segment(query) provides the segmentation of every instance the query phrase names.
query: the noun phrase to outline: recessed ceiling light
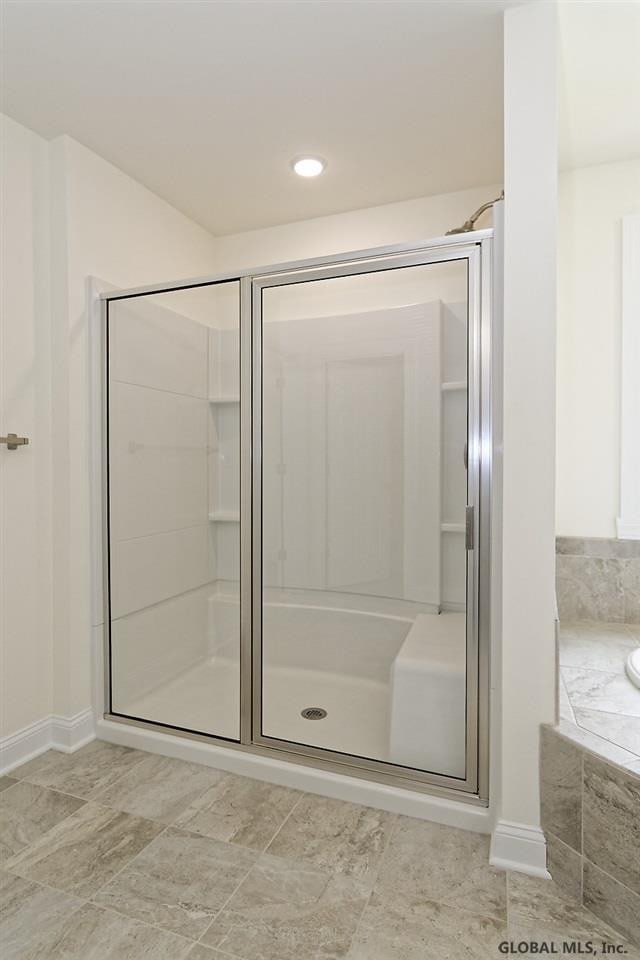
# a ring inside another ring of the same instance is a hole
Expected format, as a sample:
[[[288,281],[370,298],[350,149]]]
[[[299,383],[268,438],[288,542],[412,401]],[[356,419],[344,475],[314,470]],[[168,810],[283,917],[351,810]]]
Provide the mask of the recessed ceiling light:
[[[326,162],[322,158],[311,156],[303,156],[295,159],[292,163],[293,168],[296,174],[305,178],[315,177],[322,173],[326,167]]]

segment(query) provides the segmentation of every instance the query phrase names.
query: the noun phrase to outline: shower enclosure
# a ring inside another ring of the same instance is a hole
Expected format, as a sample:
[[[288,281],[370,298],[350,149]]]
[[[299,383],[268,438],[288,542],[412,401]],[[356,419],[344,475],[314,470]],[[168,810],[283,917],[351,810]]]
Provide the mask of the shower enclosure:
[[[106,717],[123,723],[153,725],[180,735],[212,738],[221,744],[412,787],[487,799],[487,753],[491,427],[489,366],[492,231],[481,231],[418,245],[388,248],[261,270],[104,295],[105,559],[106,570],[105,663]]]

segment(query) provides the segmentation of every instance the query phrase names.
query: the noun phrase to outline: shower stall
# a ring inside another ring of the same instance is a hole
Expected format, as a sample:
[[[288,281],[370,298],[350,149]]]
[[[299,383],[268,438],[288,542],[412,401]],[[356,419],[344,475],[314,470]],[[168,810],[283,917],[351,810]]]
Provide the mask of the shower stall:
[[[432,241],[102,295],[104,347],[105,716],[111,721],[140,726],[406,787],[486,802],[488,794],[488,727],[490,596],[491,389],[491,233],[490,229]]]

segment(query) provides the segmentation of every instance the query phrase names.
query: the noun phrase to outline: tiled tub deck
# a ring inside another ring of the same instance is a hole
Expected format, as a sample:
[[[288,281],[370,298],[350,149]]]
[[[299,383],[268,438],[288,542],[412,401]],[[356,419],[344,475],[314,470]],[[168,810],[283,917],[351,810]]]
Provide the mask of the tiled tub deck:
[[[497,871],[488,864],[488,837],[264,783],[193,764],[96,741],[72,755],[51,752],[33,760],[0,781],[0,847],[2,851],[0,944],[4,960],[339,960],[497,960],[503,941],[537,940],[549,943],[603,941],[622,945],[628,960],[640,960],[640,951],[582,905],[579,884],[568,892],[552,882]],[[555,857],[560,844],[577,843],[574,786],[562,784],[560,806],[545,810],[556,832],[551,848]],[[545,733],[548,786],[559,775],[555,740]],[[618,831],[638,830],[625,819],[625,802],[619,802]],[[633,867],[626,876],[625,896],[633,898],[636,875]],[[590,851],[592,864],[602,864],[604,851]],[[632,917],[626,924],[630,935],[637,933]],[[589,789],[596,792],[596,773],[590,775]]]
[[[603,758],[640,773],[640,690],[632,684],[625,671],[625,663],[631,651],[640,646],[640,624],[610,623],[586,621],[565,621],[560,623],[559,640],[559,710],[562,730]],[[578,731],[572,730],[568,724],[576,725]]]

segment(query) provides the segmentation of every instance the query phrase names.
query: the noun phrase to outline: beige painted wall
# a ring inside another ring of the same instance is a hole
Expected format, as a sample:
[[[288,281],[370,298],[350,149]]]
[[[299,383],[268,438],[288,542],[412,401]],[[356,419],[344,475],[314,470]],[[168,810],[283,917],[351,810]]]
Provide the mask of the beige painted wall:
[[[501,186],[491,185],[323,217],[310,220],[221,237],[216,240],[216,267],[219,271],[266,266],[270,264],[330,255],[336,253],[398,243],[419,241],[441,236],[449,229],[462,224],[479,205],[499,195]],[[478,227],[489,226],[491,222],[490,213],[478,222]]]
[[[214,269],[214,241],[210,234],[129,177],[70,138],[64,136],[53,143],[54,187],[66,201],[61,215],[67,237],[66,288],[58,298],[56,369],[55,379],[59,401],[54,410],[59,441],[55,446],[53,469],[58,482],[54,536],[56,555],[66,560],[64,566],[57,564],[54,574],[55,617],[54,622],[54,710],[69,716],[91,704],[91,668],[90,657],[91,599],[90,487],[87,467],[91,454],[88,400],[90,395],[87,278],[91,275],[119,287],[151,283],[166,278],[204,274]]]
[[[620,467],[621,232],[621,218],[627,214],[640,212],[640,158],[619,163],[610,163],[564,171],[559,181],[557,409],[557,495],[556,526],[559,536],[616,537],[615,520],[619,513]]]
[[[118,286],[145,284],[161,279],[211,272],[215,267],[213,237],[161,199],[67,136],[48,143],[13,121],[3,118],[3,246],[3,427],[30,435],[31,447],[12,453],[0,451],[3,476],[2,735],[8,735],[53,714],[70,719],[91,705],[90,397],[87,277],[96,276]]]
[[[15,451],[0,448],[0,736],[5,736],[50,716],[52,704],[51,670],[52,650],[52,539],[50,363],[48,145],[41,137],[2,116],[2,180],[0,222],[1,236],[0,248],[2,284],[0,330],[0,433],[14,432],[28,436],[31,444]]]

